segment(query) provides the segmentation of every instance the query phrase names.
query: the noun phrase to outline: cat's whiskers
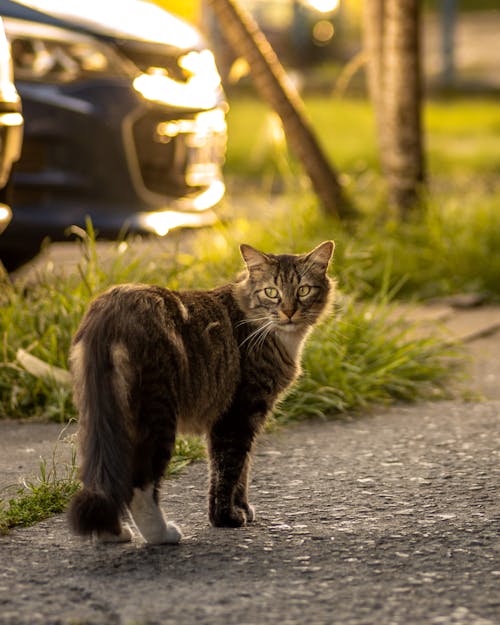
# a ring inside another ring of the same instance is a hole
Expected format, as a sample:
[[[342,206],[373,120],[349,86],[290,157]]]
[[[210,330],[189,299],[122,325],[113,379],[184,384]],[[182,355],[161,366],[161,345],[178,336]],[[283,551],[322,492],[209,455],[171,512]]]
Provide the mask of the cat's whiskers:
[[[257,344],[262,344],[274,325],[274,320],[269,320],[266,316],[267,322],[259,326],[244,339],[240,344],[240,348],[248,342],[249,344],[248,351],[253,351]]]
[[[250,349],[255,350],[253,351],[261,350],[268,336],[273,329],[274,324],[272,322],[268,324],[262,328],[261,333],[257,335]]]
[[[242,346],[249,341],[251,341],[254,337],[262,332],[264,328],[271,324],[272,322],[268,320],[266,324],[259,325],[240,343],[240,347]]]
[[[259,326],[248,335],[239,345],[239,347],[241,347],[247,343],[249,341],[257,334],[261,331],[261,326]]]
[[[240,320],[240,321],[235,324],[236,327],[240,327],[244,325],[252,324],[257,323],[261,321],[266,321],[269,319],[269,315],[267,314],[262,316],[256,317],[252,317]]]

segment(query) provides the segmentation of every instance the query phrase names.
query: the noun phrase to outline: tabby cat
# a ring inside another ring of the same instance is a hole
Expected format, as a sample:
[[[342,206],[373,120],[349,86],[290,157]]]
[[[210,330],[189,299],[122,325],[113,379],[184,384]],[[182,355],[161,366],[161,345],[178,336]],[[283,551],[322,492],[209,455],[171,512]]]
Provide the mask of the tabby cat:
[[[127,510],[146,542],[155,544],[179,542],[182,535],[174,523],[167,523],[158,504],[160,483],[171,457],[177,432],[206,434],[210,461],[209,520],[215,526],[238,527],[254,520],[254,511],[246,496],[253,443],[275,401],[298,377],[302,345],[313,325],[328,311],[334,285],[326,274],[335,244],[327,240],[309,253],[300,255],[276,255],[263,253],[245,244],[240,249],[247,268],[237,281],[209,291],[171,291],[160,286],[122,285],[113,287],[92,302],[74,338],[70,358],[75,400],[79,413],[82,490],[73,498],[69,515],[71,527],[76,534],[91,535],[102,541],[129,541],[133,535],[121,518]]]

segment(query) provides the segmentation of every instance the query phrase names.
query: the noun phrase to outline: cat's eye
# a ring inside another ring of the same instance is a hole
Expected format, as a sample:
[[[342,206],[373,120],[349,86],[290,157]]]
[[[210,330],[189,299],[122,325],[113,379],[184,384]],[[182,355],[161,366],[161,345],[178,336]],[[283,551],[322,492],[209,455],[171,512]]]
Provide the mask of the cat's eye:
[[[278,299],[279,295],[279,290],[273,287],[268,287],[264,289],[264,291],[266,296],[271,299]]]
[[[311,292],[312,288],[310,286],[306,285],[301,285],[297,290],[297,295],[300,297],[304,297],[308,296]]]

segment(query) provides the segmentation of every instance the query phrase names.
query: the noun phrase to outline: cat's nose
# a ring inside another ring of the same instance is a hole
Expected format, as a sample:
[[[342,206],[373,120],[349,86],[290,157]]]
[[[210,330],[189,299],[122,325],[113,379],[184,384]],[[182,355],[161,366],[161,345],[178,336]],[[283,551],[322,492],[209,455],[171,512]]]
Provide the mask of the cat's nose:
[[[289,322],[293,320],[292,319],[296,311],[292,308],[284,308],[280,311],[280,315],[283,321]]]

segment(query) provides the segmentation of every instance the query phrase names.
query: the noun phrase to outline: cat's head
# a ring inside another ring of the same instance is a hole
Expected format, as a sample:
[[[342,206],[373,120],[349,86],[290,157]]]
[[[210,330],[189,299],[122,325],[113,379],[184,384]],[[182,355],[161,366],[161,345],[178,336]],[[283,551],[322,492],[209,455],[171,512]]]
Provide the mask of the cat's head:
[[[327,269],[333,253],[334,245],[333,241],[326,241],[308,253],[297,255],[286,254],[278,255],[263,253],[246,244],[241,245],[240,250],[246,265],[246,272],[243,280],[238,283],[236,293],[241,307],[247,316],[258,323],[265,324],[279,331],[288,332],[297,331],[314,325],[322,315],[329,310],[333,288],[333,281],[327,276]]]

